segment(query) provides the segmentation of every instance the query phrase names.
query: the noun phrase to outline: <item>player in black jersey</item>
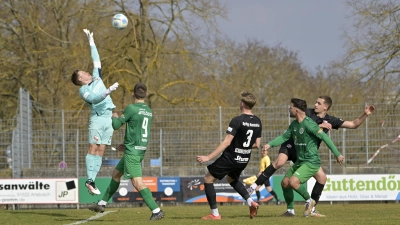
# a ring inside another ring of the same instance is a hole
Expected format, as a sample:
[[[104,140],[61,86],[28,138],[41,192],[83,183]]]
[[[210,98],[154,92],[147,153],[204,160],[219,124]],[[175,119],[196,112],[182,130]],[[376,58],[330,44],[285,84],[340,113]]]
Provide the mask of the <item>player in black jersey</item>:
[[[218,179],[221,180],[226,176],[229,183],[248,203],[250,210],[250,218],[252,219],[257,213],[259,205],[251,199],[244,185],[239,180],[240,174],[246,167],[250,159],[252,148],[260,148],[261,140],[262,124],[260,119],[252,113],[252,109],[256,102],[256,97],[252,94],[248,92],[242,92],[240,104],[241,115],[233,118],[230,122],[226,132],[226,136],[224,140],[213,152],[206,156],[197,156],[197,161],[200,163],[205,163],[222,153],[220,157],[211,164],[207,166],[208,172],[204,178],[204,183],[206,196],[211,209],[211,214],[203,217],[200,219],[207,220],[220,220],[221,218],[217,207],[216,194],[213,183]]]
[[[328,115],[327,112],[332,105],[332,99],[328,96],[319,96],[314,106],[314,109],[306,109],[306,115],[316,122],[327,133],[329,130],[343,128],[354,129],[358,128],[373,111],[374,111],[375,107],[371,105],[366,107],[363,114],[358,118],[352,121],[343,121],[342,119]],[[288,141],[281,145],[277,159],[269,166],[263,172],[251,186],[247,191],[251,194],[258,185],[262,185],[266,179],[269,179],[273,175],[275,171],[282,167],[290,159],[293,163],[297,160],[296,150],[294,147],[293,140],[289,139]],[[318,202],[326,182],[327,177],[321,166],[315,177],[316,181],[311,194],[311,198],[315,200],[316,204]],[[324,215],[317,213],[314,206],[310,216],[315,217],[324,217]],[[295,212],[287,212],[282,215],[289,216],[293,216]]]

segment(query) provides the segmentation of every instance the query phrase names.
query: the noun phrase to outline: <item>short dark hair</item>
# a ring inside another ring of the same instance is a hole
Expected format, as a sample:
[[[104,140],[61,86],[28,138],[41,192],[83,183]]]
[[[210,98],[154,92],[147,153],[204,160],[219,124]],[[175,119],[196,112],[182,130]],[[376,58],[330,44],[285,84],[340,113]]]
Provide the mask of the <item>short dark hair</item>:
[[[305,112],[307,108],[307,104],[305,100],[294,98],[292,98],[291,101],[292,104],[293,102],[293,106],[300,109],[301,111]]]
[[[78,86],[82,86],[81,82],[80,84],[78,73],[80,70],[75,70],[72,74],[71,79],[72,83],[73,83]]]
[[[241,92],[241,100],[244,104],[246,109],[252,109],[256,103],[256,97],[251,93],[246,91],[242,91],[244,92]]]
[[[328,106],[328,110],[329,110],[333,103],[331,98],[329,96],[325,96],[324,95],[317,97],[320,98],[324,100],[324,104]]]
[[[147,86],[143,83],[137,83],[134,87],[133,91],[134,93],[135,98],[140,99],[144,99],[146,97],[147,93]]]

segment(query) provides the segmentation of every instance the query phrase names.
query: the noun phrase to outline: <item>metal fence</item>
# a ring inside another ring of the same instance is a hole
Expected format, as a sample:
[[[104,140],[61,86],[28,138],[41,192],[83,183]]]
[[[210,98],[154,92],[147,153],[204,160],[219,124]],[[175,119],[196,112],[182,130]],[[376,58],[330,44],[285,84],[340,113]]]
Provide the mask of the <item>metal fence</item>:
[[[89,111],[80,112],[64,110],[46,110],[35,111],[30,121],[31,130],[18,126],[23,115],[19,115],[13,120],[0,120],[0,169],[6,170],[12,168],[14,177],[53,177],[52,171],[57,171],[57,176],[72,176],[85,176],[85,157],[88,147],[87,138],[88,134],[87,127]],[[153,122],[151,130],[151,139],[143,165],[144,175],[178,176],[205,175],[205,165],[198,164],[195,159],[197,155],[206,155],[215,149],[224,138],[226,128],[233,117],[240,114],[238,107],[220,107],[216,108],[183,108],[153,109]],[[392,169],[399,169],[400,147],[400,141],[393,141],[400,135],[400,113],[399,106],[389,104],[375,103],[376,111],[357,129],[342,129],[330,131],[330,135],[333,141],[345,157],[345,163],[341,168],[337,165],[335,159],[326,146],[322,144],[319,152],[322,160],[322,164],[327,173],[337,173],[345,168],[384,168],[379,173],[390,173]],[[262,144],[282,134],[292,120],[288,115],[288,105],[269,107],[256,107],[253,111],[263,122]],[[354,120],[364,112],[365,104],[357,104],[341,105],[335,104],[328,114],[347,120]],[[110,149],[123,142],[124,127],[114,132],[112,147],[107,148],[104,156],[102,171],[113,168],[114,162],[121,157],[122,153]],[[257,172],[260,158],[260,152],[256,150],[252,153],[252,158],[244,174],[253,174]],[[278,148],[274,148],[269,151],[269,155],[272,161],[278,156]],[[368,159],[372,157],[380,147],[386,145],[370,164],[366,165]],[[16,130],[21,131],[19,138],[12,137]],[[16,146],[20,146],[20,153],[16,153]],[[287,170],[278,170],[276,174],[281,174]],[[99,176],[110,176],[108,172]],[[63,165],[59,162],[65,162],[68,166]]]

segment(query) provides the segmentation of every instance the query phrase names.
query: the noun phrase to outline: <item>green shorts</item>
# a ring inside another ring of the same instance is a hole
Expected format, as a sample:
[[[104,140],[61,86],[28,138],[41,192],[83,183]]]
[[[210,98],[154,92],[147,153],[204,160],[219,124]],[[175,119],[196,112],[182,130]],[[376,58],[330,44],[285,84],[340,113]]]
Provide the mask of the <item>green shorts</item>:
[[[304,183],[306,182],[317,173],[320,167],[320,165],[316,166],[312,166],[308,164],[304,164],[300,165],[295,163],[287,172],[285,175],[285,176],[289,178],[292,176],[293,176],[297,177],[300,181],[300,183]]]
[[[100,116],[95,115],[91,115],[90,117],[89,124],[89,144],[98,144],[111,145],[112,135],[113,137],[112,118],[111,120],[112,111],[105,111],[107,112]]]
[[[124,174],[124,179],[131,179],[137,177],[142,177],[142,167],[141,163],[144,158],[144,156],[140,156],[128,154],[124,154],[123,156],[115,168],[117,170]]]

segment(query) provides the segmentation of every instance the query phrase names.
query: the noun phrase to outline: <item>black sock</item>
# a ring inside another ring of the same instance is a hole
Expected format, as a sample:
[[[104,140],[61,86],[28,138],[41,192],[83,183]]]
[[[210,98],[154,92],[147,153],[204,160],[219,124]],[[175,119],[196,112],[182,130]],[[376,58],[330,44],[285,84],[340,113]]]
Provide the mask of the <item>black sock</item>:
[[[216,193],[215,190],[214,185],[211,183],[204,183],[206,196],[211,209],[217,209]]]
[[[271,192],[270,192],[274,197],[276,200],[277,201],[279,201],[277,194],[273,191],[275,190],[271,190]]]
[[[261,185],[265,183],[265,181],[266,181],[274,174],[276,170],[271,163],[261,174],[257,179],[255,182],[257,185]]]
[[[260,191],[256,191],[257,201],[261,200],[260,199]]]
[[[233,188],[235,190],[245,199],[243,200],[246,200],[251,197],[250,196],[247,191],[244,185],[243,184],[243,183],[237,181],[239,180],[235,180],[230,183],[230,184]]]
[[[326,184],[321,184],[318,182],[316,182],[314,186],[311,194],[311,197],[314,201],[315,199],[316,204],[317,204],[319,200],[325,185]]]

